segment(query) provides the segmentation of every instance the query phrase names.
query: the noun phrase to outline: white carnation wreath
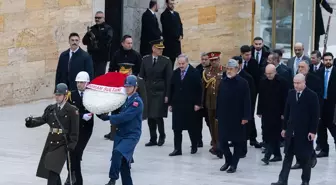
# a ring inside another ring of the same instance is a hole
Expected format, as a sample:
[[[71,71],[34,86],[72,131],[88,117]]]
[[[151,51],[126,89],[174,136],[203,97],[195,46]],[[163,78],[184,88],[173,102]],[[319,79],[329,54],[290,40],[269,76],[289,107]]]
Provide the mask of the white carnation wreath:
[[[125,102],[127,97],[127,95],[123,93],[115,93],[100,91],[95,90],[91,89],[86,89],[84,93],[83,100],[83,104],[88,111],[95,114],[102,114],[111,112],[117,109],[122,106]]]

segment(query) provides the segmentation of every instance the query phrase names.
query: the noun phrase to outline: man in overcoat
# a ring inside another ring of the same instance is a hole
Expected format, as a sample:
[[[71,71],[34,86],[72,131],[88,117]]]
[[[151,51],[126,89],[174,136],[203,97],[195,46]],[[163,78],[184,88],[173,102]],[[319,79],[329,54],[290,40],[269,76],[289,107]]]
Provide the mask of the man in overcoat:
[[[47,185],[62,185],[61,181],[60,174],[67,159],[67,151],[74,151],[78,140],[79,120],[79,114],[78,109],[67,102],[68,90],[67,85],[63,83],[57,85],[55,91],[55,95],[56,103],[48,106],[41,117],[29,117],[25,119],[26,123],[26,127],[32,128],[48,124],[50,128],[37,170],[36,176],[47,179],[48,181]],[[67,142],[65,136],[66,134]]]
[[[195,154],[197,151],[197,146],[199,139],[198,132],[199,132],[198,128],[195,124],[201,116],[198,111],[200,110],[202,103],[202,82],[199,73],[193,66],[189,64],[188,57],[182,54],[177,58],[178,64],[178,69],[174,70],[171,82],[169,97],[169,109],[172,113],[172,128],[174,132],[174,151],[168,155],[173,156],[182,155],[182,130],[188,130],[189,135],[191,142],[191,154]]]
[[[283,128],[281,134],[285,139],[285,157],[283,163],[281,173],[280,171],[278,182],[270,184],[273,185],[288,185],[288,178],[294,155],[299,159],[302,170],[302,185],[309,185],[311,174],[311,154],[313,150],[313,144],[317,130],[317,126],[319,121],[319,100],[317,94],[310,89],[306,87],[305,83],[305,76],[302,74],[297,74],[294,78],[294,89],[289,91],[284,114],[284,121]]]
[[[181,41],[183,38],[183,27],[182,22],[180,16],[178,12],[174,11],[175,6],[174,4],[174,0],[166,0],[166,5],[167,7],[163,13],[162,13],[160,18],[162,26],[162,34],[164,41],[165,48],[163,54],[164,55],[171,59],[172,65],[172,69],[174,69],[174,67],[175,61],[177,56],[181,54]]]
[[[77,90],[77,86],[75,80],[77,74],[81,71],[86,71],[89,75],[91,80],[93,77],[93,64],[91,56],[86,52],[79,47],[80,39],[79,35],[76,33],[71,33],[69,37],[69,41],[70,47],[69,49],[61,53],[59,59],[56,71],[55,84],[56,85],[60,83],[64,83],[68,86],[69,90],[70,91]]]
[[[127,185],[133,185],[130,170],[130,163],[132,159],[135,148],[140,139],[141,134],[142,122],[143,103],[141,99],[136,91],[137,85],[137,79],[135,75],[131,75],[126,78],[124,87],[125,85],[126,92],[128,97],[126,101],[122,106],[118,114],[112,114],[109,116],[105,114],[99,116],[101,119],[106,121],[109,120],[111,124],[116,125],[116,129],[117,131],[115,136],[112,155],[110,168],[109,175],[110,181],[105,185],[115,185],[117,180],[119,179],[119,172],[121,176],[122,184]]]
[[[276,73],[276,68],[273,64],[269,64],[266,66],[265,73],[266,77],[260,81],[258,106],[257,107],[257,115],[261,118],[263,130],[263,136],[265,140],[266,144],[266,150],[265,155],[262,160],[267,166],[271,162],[276,162],[282,160],[282,156],[280,150],[281,131],[285,105],[289,88],[285,79],[284,79]],[[270,159],[273,154],[274,158]]]
[[[160,29],[159,26],[158,20],[155,13],[158,12],[158,4],[156,0],[150,0],[149,7],[143,14],[142,17],[141,25],[142,23],[141,30],[140,50],[140,55],[144,56],[148,55],[152,53],[151,46],[150,42],[154,40],[160,39],[162,34]]]
[[[244,144],[246,140],[246,124],[251,118],[251,103],[249,86],[247,81],[237,74],[239,69],[239,65],[237,61],[233,59],[230,59],[227,64],[226,71],[226,76],[221,80],[218,92],[217,100],[216,117],[218,121],[218,125],[219,137],[220,148],[223,152],[225,157],[225,163],[220,169],[220,171],[227,171],[228,173],[232,173],[236,172],[239,160],[242,154],[244,148]],[[234,153],[232,154],[229,147],[229,141],[231,141],[234,148]]]
[[[147,95],[148,110],[147,114],[150,133],[150,141],[145,146],[152,146],[156,145],[161,146],[164,144],[166,135],[164,129],[164,122],[163,118],[167,117],[168,111],[168,95],[170,86],[170,82],[172,74],[172,69],[169,58],[162,55],[163,49],[164,49],[163,40],[159,39],[151,42],[152,48],[152,54],[144,57],[142,63],[139,75],[145,82],[146,89]],[[158,141],[156,131],[157,127],[160,135]]]

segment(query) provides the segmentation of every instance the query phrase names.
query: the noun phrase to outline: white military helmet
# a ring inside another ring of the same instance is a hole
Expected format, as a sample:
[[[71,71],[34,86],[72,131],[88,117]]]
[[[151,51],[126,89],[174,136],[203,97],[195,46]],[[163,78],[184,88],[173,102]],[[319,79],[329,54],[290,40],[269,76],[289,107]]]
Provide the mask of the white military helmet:
[[[84,71],[82,71],[78,73],[75,80],[77,82],[90,82],[90,78],[88,73]]]

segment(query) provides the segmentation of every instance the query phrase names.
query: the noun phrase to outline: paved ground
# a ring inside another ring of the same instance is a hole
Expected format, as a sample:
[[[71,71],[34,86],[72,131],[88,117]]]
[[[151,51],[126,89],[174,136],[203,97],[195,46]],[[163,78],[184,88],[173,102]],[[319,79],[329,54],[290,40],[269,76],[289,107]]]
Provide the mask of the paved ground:
[[[270,164],[269,166],[263,166],[260,161],[262,155],[259,149],[249,148],[249,152],[246,158],[240,161],[238,172],[232,175],[219,171],[220,167],[225,161],[217,159],[208,153],[210,139],[207,128],[203,132],[206,146],[193,156],[189,152],[190,141],[185,133],[183,144],[183,156],[175,157],[168,157],[168,155],[173,149],[173,135],[171,129],[171,115],[166,122],[167,143],[162,147],[145,148],[144,145],[149,139],[148,127],[145,121],[143,125],[143,135],[135,153],[135,162],[132,167],[133,180],[135,185],[216,185],[220,184],[239,185],[267,185],[276,180],[281,167],[281,163]],[[0,152],[0,184],[3,185],[9,184],[14,185],[46,185],[46,180],[35,177],[35,173],[48,130],[47,126],[33,129],[27,129],[24,125],[24,117],[31,115],[36,116],[41,114],[45,106],[53,101],[45,100],[28,104],[0,108],[0,120],[1,130],[0,141],[1,145]],[[104,185],[108,179],[109,161],[111,154],[112,142],[104,140],[102,137],[109,129],[109,124],[101,121],[96,121],[95,125],[94,132],[84,155],[82,166],[85,185]],[[336,167],[335,152],[332,146],[331,157],[318,160],[318,165],[312,170],[312,179],[311,184],[318,185],[334,185],[336,181]],[[300,175],[301,171],[291,171],[289,184],[301,184]],[[65,167],[62,174],[63,182],[66,175],[66,168]],[[260,128],[260,120],[257,119],[258,128]]]

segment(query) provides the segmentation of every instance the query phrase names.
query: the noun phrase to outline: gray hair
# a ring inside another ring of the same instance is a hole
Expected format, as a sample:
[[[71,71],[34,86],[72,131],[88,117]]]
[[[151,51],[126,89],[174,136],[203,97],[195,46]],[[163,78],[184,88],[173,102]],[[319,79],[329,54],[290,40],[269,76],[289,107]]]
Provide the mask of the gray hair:
[[[208,56],[206,52],[202,52],[201,55],[201,57]]]
[[[227,65],[227,67],[231,67],[238,68],[239,66],[239,65],[237,61],[233,59],[229,59]]]
[[[185,54],[180,54],[177,58],[177,60],[181,58],[184,58],[187,63],[189,63],[189,57]]]
[[[96,14],[104,14],[104,12],[102,11],[97,11]]]
[[[300,74],[295,75],[294,79],[299,79],[301,81],[305,81],[305,76],[303,74],[299,73]]]

